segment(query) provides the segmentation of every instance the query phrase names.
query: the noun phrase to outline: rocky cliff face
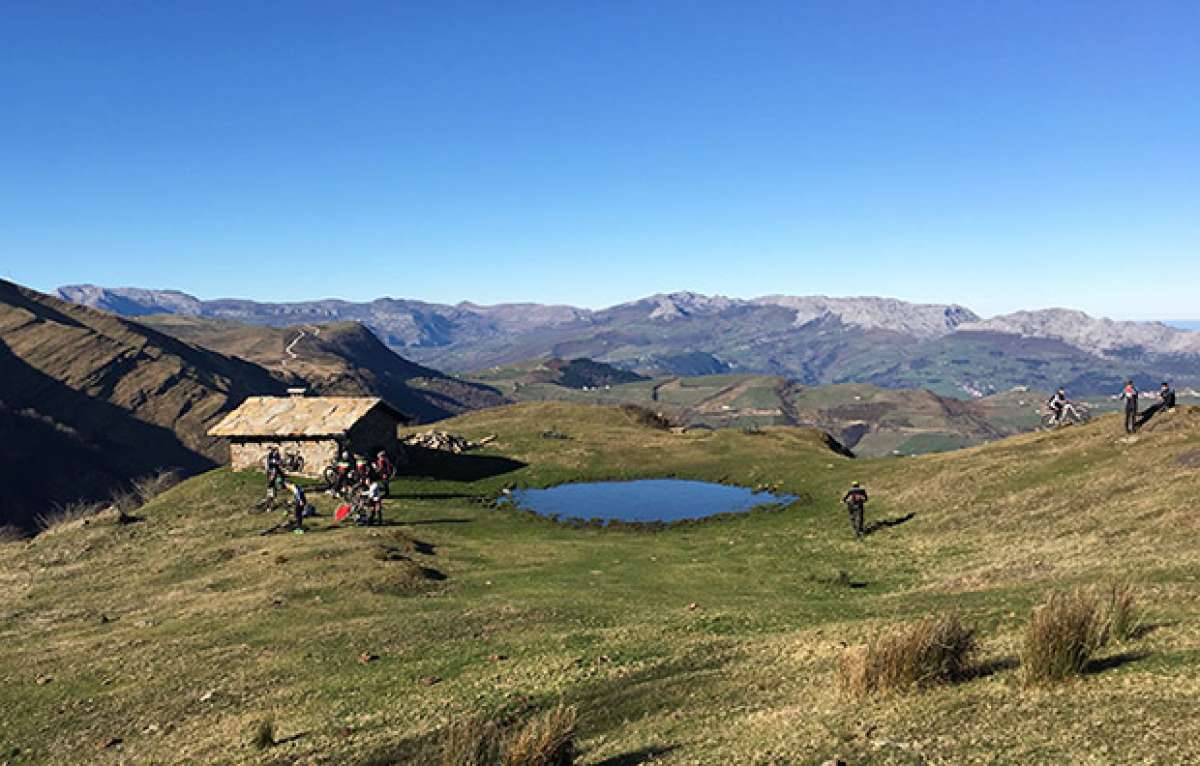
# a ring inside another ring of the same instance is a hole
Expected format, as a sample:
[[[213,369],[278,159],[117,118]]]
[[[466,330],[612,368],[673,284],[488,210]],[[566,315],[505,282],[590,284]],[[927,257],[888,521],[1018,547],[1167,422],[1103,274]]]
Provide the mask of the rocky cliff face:
[[[1139,348],[1162,354],[1200,354],[1200,333],[1171,327],[1158,322],[1148,323],[1116,321],[1104,318],[1094,318],[1080,311],[1061,309],[1049,309],[1037,311],[1022,311],[961,325],[959,329],[966,331],[987,331],[1014,334],[1024,337],[1057,339],[1090,353],[1105,354],[1122,349]]]

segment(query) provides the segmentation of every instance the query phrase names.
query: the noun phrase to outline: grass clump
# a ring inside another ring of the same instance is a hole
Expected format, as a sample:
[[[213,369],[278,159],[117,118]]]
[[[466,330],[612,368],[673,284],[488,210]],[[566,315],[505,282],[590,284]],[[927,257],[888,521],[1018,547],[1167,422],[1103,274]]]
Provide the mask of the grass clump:
[[[472,717],[458,720],[448,726],[442,739],[439,763],[442,766],[498,766],[501,761],[501,734],[499,726],[493,721],[485,718]]]
[[[276,725],[273,717],[266,717],[255,722],[251,729],[250,739],[250,743],[253,748],[257,750],[265,750],[270,748],[277,744],[276,735]]]
[[[672,423],[665,415],[635,404],[623,404],[620,409],[637,424],[646,427],[665,431],[671,429]]]
[[[1134,638],[1140,625],[1140,615],[1134,590],[1128,583],[1115,583],[1107,589],[1106,596],[1104,627],[1105,638],[1123,642]]]
[[[153,473],[134,480],[132,484],[133,492],[136,496],[141,506],[150,502],[169,489],[179,484],[182,478],[179,472],[175,470],[161,469]]]
[[[969,677],[978,647],[974,629],[964,624],[959,615],[953,614],[926,618],[912,625],[899,628],[884,634],[866,646],[849,649],[842,655],[839,665],[839,682],[844,691],[856,696],[913,688],[924,688],[939,684],[957,682]]]
[[[1058,682],[1083,673],[1094,654],[1107,643],[1109,632],[1109,619],[1104,612],[1104,606],[1094,592],[1084,589],[1053,593],[1034,612],[1026,629],[1022,665],[1026,683],[1041,684]]]
[[[51,530],[57,527],[97,515],[106,508],[106,504],[101,502],[74,501],[66,504],[56,505],[52,510],[45,514],[38,515],[35,520],[39,529],[43,531]]]
[[[577,718],[576,707],[559,704],[555,709],[533,716],[505,739],[500,766],[572,766],[575,759],[574,737]]]

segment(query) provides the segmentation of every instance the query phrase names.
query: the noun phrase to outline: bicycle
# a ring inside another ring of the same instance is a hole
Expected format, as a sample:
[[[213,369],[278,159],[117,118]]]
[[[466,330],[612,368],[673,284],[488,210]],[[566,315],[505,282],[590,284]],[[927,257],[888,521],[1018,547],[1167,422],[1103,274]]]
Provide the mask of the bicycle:
[[[1043,413],[1040,420],[1040,426],[1042,430],[1053,430],[1067,425],[1087,423],[1091,418],[1090,410],[1086,405],[1069,402],[1064,405],[1060,416],[1052,410]]]
[[[305,461],[303,455],[290,451],[286,451],[282,458],[282,466],[285,471],[289,473],[302,473],[304,468]]]

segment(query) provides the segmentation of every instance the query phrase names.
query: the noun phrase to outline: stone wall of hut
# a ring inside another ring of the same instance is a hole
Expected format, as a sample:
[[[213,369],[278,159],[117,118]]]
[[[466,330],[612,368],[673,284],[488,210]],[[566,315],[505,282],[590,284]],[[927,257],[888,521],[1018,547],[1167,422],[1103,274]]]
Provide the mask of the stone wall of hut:
[[[304,469],[299,475],[311,477],[320,477],[325,467],[331,465],[336,459],[338,451],[338,441],[332,438],[312,439],[281,439],[277,440],[236,438],[230,442],[231,465],[235,471],[250,470],[264,470],[265,457],[271,445],[278,446],[282,455],[292,451],[304,457]]]
[[[399,452],[398,430],[401,425],[397,419],[382,408],[377,407],[362,418],[348,431],[349,446],[354,453],[366,456],[373,456],[377,450],[383,449],[394,456]]]

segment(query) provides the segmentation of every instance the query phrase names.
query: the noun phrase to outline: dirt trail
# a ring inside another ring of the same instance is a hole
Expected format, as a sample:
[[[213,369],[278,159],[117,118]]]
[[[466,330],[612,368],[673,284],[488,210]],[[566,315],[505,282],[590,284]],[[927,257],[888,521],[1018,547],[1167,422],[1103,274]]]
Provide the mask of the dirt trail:
[[[286,371],[288,359],[299,359],[298,355],[294,350],[295,346],[307,335],[310,330],[314,336],[319,336],[320,332],[320,328],[312,325],[306,325],[299,329],[298,333],[285,347],[284,351],[287,356],[281,359],[280,365]]]

